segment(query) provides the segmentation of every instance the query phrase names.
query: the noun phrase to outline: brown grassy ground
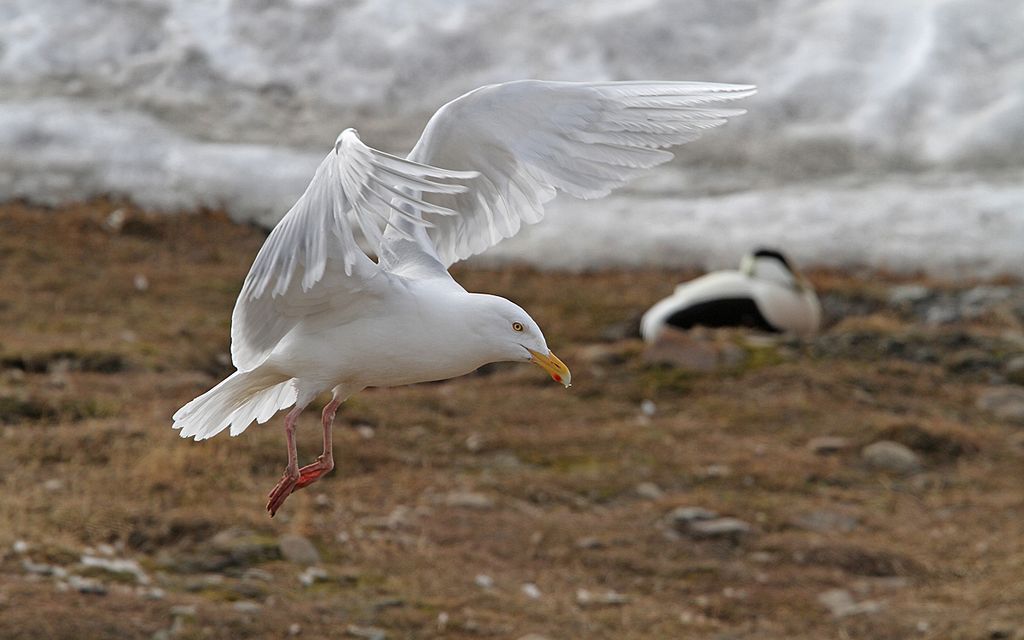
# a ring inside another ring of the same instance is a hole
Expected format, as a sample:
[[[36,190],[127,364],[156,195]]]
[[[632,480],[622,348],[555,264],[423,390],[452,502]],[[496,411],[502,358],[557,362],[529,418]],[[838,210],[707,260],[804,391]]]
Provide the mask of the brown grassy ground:
[[[214,214],[150,218],[126,206],[127,221],[117,233],[104,228],[113,204],[101,202],[49,210],[5,204],[0,213],[0,638],[283,638],[300,626],[303,638],[371,637],[376,627],[392,638],[517,638],[532,632],[550,638],[1024,638],[1024,431],[977,410],[975,400],[994,375],[990,369],[1022,349],[1020,320],[1000,313],[940,328],[924,328],[913,317],[882,308],[891,277],[863,281],[835,273],[809,274],[821,293],[849,303],[853,314],[814,343],[756,349],[745,367],[690,376],[640,364],[638,340],[608,341],[619,327],[665,293],[685,274],[649,272],[572,274],[459,269],[457,275],[468,289],[509,295],[544,326],[549,343],[574,370],[574,387],[566,392],[531,366],[502,366],[445,383],[364,392],[343,406],[336,441],[337,470],[323,482],[292,497],[274,521],[262,509],[284,464],[280,421],[199,444],[179,439],[168,425],[172,411],[226,375],[230,312],[237,289],[264,235]],[[747,521],[754,531],[738,541],[703,541],[671,533],[664,516],[677,506],[699,506]],[[885,437],[916,447],[925,470],[907,478],[873,471],[860,460],[860,447]],[[276,539],[285,532],[305,535],[318,547],[327,579],[304,588],[297,578],[304,568],[280,558]],[[106,572],[78,564],[87,548],[137,560],[152,582],[141,587],[130,574]],[[80,593],[64,578],[33,573],[25,559],[93,577],[107,594]],[[828,589],[846,589],[867,611],[836,618],[818,599]],[[300,428],[300,456],[308,462],[319,452],[317,412],[308,411]],[[829,456],[810,451],[807,441],[821,435],[844,436],[853,446]],[[885,346],[893,340],[932,349],[939,356],[923,363]],[[625,603],[580,602],[580,589],[600,597],[610,590],[627,598]],[[847,516],[841,525],[806,525],[808,514]],[[639,483],[654,483],[663,493],[637,492]],[[645,399],[657,407],[649,418],[639,408]],[[527,582],[537,587],[537,599],[522,591]]]

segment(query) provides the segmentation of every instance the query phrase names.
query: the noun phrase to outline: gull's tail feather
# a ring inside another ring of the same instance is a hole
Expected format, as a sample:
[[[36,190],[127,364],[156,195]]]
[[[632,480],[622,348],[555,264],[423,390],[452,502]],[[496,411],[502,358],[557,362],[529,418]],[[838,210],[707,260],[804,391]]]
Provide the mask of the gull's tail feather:
[[[193,437],[196,441],[210,438],[229,427],[231,436],[240,435],[254,420],[262,424],[268,420],[278,411],[294,404],[297,398],[293,379],[279,374],[255,370],[246,372],[237,371],[222,381],[216,386],[179,409],[173,416],[173,428],[179,429],[182,438]]]

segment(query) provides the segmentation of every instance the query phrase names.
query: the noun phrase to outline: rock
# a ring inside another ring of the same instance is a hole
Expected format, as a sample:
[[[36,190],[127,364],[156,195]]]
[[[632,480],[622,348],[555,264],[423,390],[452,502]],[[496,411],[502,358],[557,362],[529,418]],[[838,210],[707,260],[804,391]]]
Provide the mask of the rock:
[[[643,363],[651,365],[668,365],[679,369],[696,372],[710,372],[716,370],[719,366],[719,354],[714,344],[708,341],[695,339],[686,333],[668,328],[664,328],[658,335],[654,341],[648,345],[643,354]]]
[[[620,365],[628,361],[633,351],[632,345],[619,343],[600,343],[587,345],[578,349],[575,354],[576,359],[588,365],[600,367]]]
[[[22,567],[25,572],[31,574],[45,576],[53,576],[59,578],[63,578],[68,575],[67,571],[63,568],[55,565],[51,565],[43,563],[37,563],[25,558],[22,562]]]
[[[921,470],[921,463],[918,455],[904,445],[892,441],[884,440],[867,445],[861,452],[862,458],[869,466],[877,470],[907,475],[915,473]]]
[[[926,300],[932,296],[932,290],[922,285],[910,284],[892,287],[889,291],[889,303],[895,306],[909,306]]]
[[[821,436],[810,439],[807,444],[807,448],[814,453],[820,455],[827,455],[836,453],[850,448],[850,441],[846,438],[835,436]]]
[[[258,603],[250,601],[246,601],[238,601],[233,604],[233,608],[240,613],[253,614],[259,613],[262,609],[262,606]]]
[[[853,531],[859,522],[857,518],[840,512],[827,510],[817,510],[798,515],[792,523],[799,528],[820,533],[833,532],[840,532],[847,533]]]
[[[352,625],[347,625],[346,632],[349,636],[366,640],[386,640],[388,634],[382,629],[374,627]]]
[[[708,539],[727,540],[736,544],[752,530],[749,524],[736,518],[727,517],[708,520],[699,520],[690,524],[688,531],[689,535],[696,539]]]
[[[195,618],[197,614],[197,607],[194,605],[177,605],[170,608],[170,614],[172,618]]]
[[[279,537],[278,543],[281,554],[285,560],[296,564],[307,565],[314,565],[320,563],[320,555],[316,548],[310,540],[303,536],[295,534],[285,534]]]
[[[12,550],[15,554],[22,555],[28,552],[30,545],[26,541],[18,539],[20,540],[15,540],[12,546]]]
[[[482,510],[488,510],[494,508],[494,501],[489,497],[481,493],[468,491],[453,491],[446,494],[444,501],[447,506],[464,508]]]
[[[1004,373],[1008,381],[1020,385],[1024,385],[1024,355],[1020,355],[1012,358],[1004,365]]]
[[[652,400],[648,399],[644,399],[640,404],[640,410],[642,414],[648,417],[653,417],[657,412],[657,405]]]
[[[531,599],[537,599],[541,598],[542,594],[538,587],[533,583],[526,583],[522,585],[521,590],[524,595]]]
[[[1010,299],[1013,290],[1006,286],[979,286],[963,292],[960,297],[960,307],[962,315],[967,318],[976,318],[1000,304]]]
[[[108,591],[106,587],[98,581],[93,579],[75,575],[70,575],[67,580],[67,584],[73,589],[83,594],[106,595]]]
[[[584,589],[578,589],[576,592],[576,603],[583,607],[592,606],[615,606],[625,604],[629,602],[628,596],[614,591],[609,590],[602,593],[597,593]]]
[[[231,567],[242,567],[259,562],[279,559],[282,554],[276,539],[268,536],[259,535],[249,530],[238,528],[231,528],[218,533],[205,544],[197,545],[193,551],[174,556],[165,556],[160,559],[160,564],[169,570],[186,573],[218,572]]]
[[[858,604],[849,591],[842,589],[832,589],[821,593],[818,597],[818,601],[823,605],[836,617],[846,617],[851,615],[876,613],[881,610],[881,604],[873,601],[864,601]]]
[[[86,555],[82,555],[80,561],[82,565],[107,572],[114,575],[129,575],[133,577],[137,583],[145,585],[150,583],[149,578],[136,561],[125,559],[108,558]]]
[[[309,587],[316,583],[329,581],[328,573],[323,569],[319,567],[308,567],[298,577],[300,584],[305,587]]]
[[[596,549],[603,548],[607,545],[603,541],[596,537],[590,536],[579,538],[576,542],[576,547],[580,549]]]
[[[977,373],[994,369],[997,365],[996,357],[983,350],[976,348],[965,348],[955,351],[943,360],[943,365],[950,373],[961,374]]]
[[[678,507],[667,514],[666,519],[675,529],[685,532],[695,522],[705,520],[711,520],[718,517],[718,513],[699,507]]]
[[[640,482],[635,488],[636,494],[642,498],[650,500],[657,500],[663,496],[663,491],[656,484],[649,482]]]
[[[493,587],[494,583],[493,579],[489,576],[485,574],[477,574],[474,580],[475,584],[481,588],[485,589],[489,589]]]
[[[990,388],[981,393],[977,401],[978,408],[991,414],[998,419],[1015,423],[1024,424],[1024,389],[1008,386]]]
[[[960,318],[959,307],[953,303],[947,300],[939,300],[928,307],[924,315],[925,323],[932,326],[936,326],[948,324],[955,322]]]

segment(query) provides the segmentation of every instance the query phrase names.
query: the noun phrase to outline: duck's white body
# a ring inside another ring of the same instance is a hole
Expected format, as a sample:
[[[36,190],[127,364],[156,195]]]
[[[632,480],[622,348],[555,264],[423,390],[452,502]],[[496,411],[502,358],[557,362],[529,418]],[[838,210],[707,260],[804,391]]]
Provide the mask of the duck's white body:
[[[673,294],[654,305],[643,316],[641,322],[641,336],[648,342],[653,341],[665,326],[676,326],[684,329],[694,325],[717,326],[744,326],[770,331],[800,335],[809,335],[819,331],[821,320],[821,307],[814,290],[789,266],[789,262],[775,257],[779,252],[761,251],[745,258],[742,270],[729,270],[710,273],[678,286]]]

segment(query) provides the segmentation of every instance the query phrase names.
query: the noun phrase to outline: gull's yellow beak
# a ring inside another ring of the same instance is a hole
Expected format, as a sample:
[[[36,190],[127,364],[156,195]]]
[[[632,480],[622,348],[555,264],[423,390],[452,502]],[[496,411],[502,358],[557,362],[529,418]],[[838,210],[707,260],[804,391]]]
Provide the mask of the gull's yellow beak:
[[[531,349],[528,349],[532,357],[531,361],[539,366],[551,375],[553,380],[562,384],[567,388],[571,386],[571,373],[565,364],[552,352],[545,355]]]

